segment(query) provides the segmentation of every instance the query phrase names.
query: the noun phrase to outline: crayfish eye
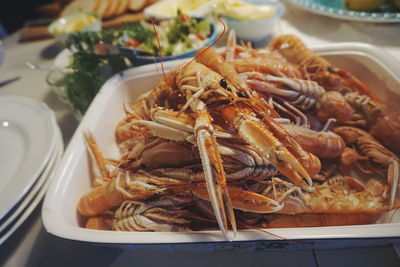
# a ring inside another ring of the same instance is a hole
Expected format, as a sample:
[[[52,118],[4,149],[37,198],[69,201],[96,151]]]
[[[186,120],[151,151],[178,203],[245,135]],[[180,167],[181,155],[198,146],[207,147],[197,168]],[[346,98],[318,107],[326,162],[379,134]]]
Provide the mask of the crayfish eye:
[[[337,72],[331,67],[329,67],[327,68],[328,72],[333,73]]]
[[[250,97],[246,94],[244,93],[246,92],[240,92],[239,91],[238,96],[244,98],[248,98]]]
[[[221,79],[219,83],[219,85],[225,89],[227,89],[228,85],[226,80],[225,79]]]

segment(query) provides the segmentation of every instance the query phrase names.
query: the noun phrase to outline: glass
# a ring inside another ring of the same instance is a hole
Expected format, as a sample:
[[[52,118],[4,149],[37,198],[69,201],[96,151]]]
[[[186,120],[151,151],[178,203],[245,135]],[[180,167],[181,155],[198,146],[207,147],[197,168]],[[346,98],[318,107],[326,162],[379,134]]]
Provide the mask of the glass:
[[[80,121],[82,119],[83,115],[79,110],[75,109],[71,102],[69,100],[67,95],[66,76],[67,72],[65,69],[55,68],[48,73],[46,77],[46,81],[49,86],[50,86],[52,91],[56,93],[56,95],[60,98],[62,102],[66,103],[71,109],[76,119]]]

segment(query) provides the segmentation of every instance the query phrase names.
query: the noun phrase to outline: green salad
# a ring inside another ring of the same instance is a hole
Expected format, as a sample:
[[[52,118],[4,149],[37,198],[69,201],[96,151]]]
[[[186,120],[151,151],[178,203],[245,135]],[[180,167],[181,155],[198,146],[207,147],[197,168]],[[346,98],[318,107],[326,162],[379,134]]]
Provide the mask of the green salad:
[[[163,56],[176,55],[201,46],[205,43],[206,39],[210,37],[211,31],[211,25],[209,21],[202,19],[195,19],[179,13],[176,19],[160,21],[159,23],[155,24],[143,21],[139,25],[135,25],[131,30],[128,29],[125,36],[128,39],[124,42],[124,46],[128,48],[136,49],[147,52],[151,55],[155,56],[159,55],[159,47],[161,47],[161,53]],[[153,33],[155,28],[156,29],[158,40]],[[146,33],[148,34],[137,34],[137,32]]]

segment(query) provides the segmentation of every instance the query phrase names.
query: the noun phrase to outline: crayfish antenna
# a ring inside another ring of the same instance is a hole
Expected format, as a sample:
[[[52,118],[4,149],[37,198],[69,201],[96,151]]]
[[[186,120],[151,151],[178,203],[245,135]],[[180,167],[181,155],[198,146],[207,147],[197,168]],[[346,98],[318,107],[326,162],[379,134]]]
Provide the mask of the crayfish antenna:
[[[393,159],[390,164],[388,170],[388,178],[390,185],[391,190],[390,191],[390,208],[393,208],[394,204],[395,197],[399,181],[399,164],[397,160]]]
[[[232,61],[234,59],[234,55],[237,43],[237,40],[235,31],[232,28],[229,33],[228,35],[226,48],[225,55],[225,61],[228,62]]]

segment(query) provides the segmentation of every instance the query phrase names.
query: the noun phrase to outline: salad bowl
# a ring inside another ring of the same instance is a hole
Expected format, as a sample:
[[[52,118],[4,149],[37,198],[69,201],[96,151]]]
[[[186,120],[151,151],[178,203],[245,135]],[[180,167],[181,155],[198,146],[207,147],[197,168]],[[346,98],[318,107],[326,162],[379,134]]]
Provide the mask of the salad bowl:
[[[165,56],[161,54],[161,56],[155,56],[141,49],[137,48],[131,48],[121,45],[118,47],[121,54],[126,57],[136,66],[144,65],[162,61],[168,61],[185,58],[189,57],[193,57],[200,48],[206,46],[210,45],[217,39],[218,35],[217,25],[214,23],[210,23],[210,27],[211,27],[209,36],[207,37],[201,45],[192,48],[186,51],[176,54],[169,55]]]

